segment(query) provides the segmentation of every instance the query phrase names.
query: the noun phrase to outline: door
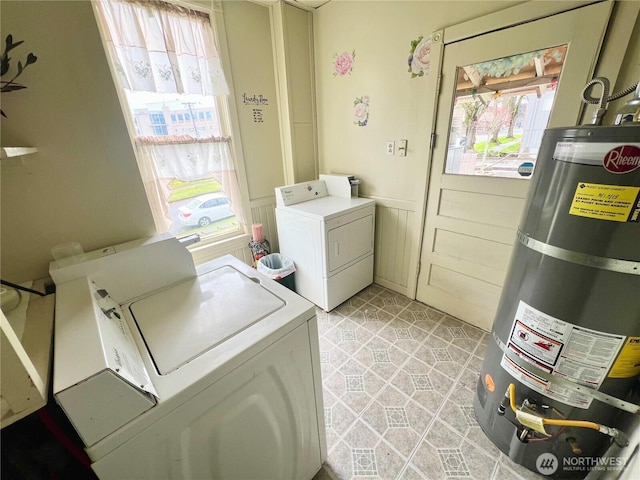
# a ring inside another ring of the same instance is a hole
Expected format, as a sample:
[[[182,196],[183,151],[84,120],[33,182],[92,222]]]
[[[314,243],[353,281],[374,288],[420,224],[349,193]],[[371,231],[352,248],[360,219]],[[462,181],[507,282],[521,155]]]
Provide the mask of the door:
[[[490,330],[501,292],[518,224],[525,201],[543,130],[547,127],[576,125],[582,106],[580,92],[590,79],[610,13],[611,2],[604,2],[450,44],[444,46],[432,162],[416,298],[423,302],[486,330]]]

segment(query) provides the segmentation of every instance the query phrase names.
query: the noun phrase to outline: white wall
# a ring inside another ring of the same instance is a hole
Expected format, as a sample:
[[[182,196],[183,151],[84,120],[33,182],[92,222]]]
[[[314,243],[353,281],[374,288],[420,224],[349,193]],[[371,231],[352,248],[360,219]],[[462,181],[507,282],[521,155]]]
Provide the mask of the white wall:
[[[79,241],[86,251],[153,234],[154,224],[144,193],[133,152],[90,4],[86,1],[29,2],[2,2],[1,31],[3,45],[6,34],[12,34],[15,41],[24,40],[24,44],[11,52],[13,67],[31,51],[38,57],[37,63],[29,66],[18,80],[29,88],[2,94],[2,107],[8,118],[0,120],[1,146],[33,146],[39,149],[38,153],[21,159],[1,160],[1,271],[3,279],[18,282],[47,276],[51,246],[73,240]]]
[[[283,185],[317,178],[317,167],[315,151],[315,121],[312,58],[311,13],[286,4],[264,5],[247,1],[228,0],[223,2],[225,25],[228,43],[245,167],[247,175],[252,222],[263,224],[266,238],[271,242],[271,252],[277,252],[279,246],[274,212],[275,206],[274,188]],[[266,103],[259,105],[244,104],[244,94],[250,97],[262,96]],[[255,122],[254,111],[260,109],[262,122]]]
[[[8,117],[0,122],[1,146],[36,146],[40,152],[19,160],[3,160],[1,166],[1,271],[3,279],[18,282],[47,276],[52,246],[74,240],[80,242],[86,251],[151,235],[155,230],[131,144],[90,3],[86,0],[2,2],[2,42],[8,33],[25,43],[12,52],[14,66],[30,52],[38,56],[38,61],[27,68],[19,80],[29,87],[25,90],[2,95],[2,107]],[[282,153],[269,8],[251,1],[223,1],[224,20],[230,55],[238,122],[243,135],[234,140],[242,146],[248,185],[249,209],[255,222],[264,222],[267,236],[277,249],[277,242],[273,209],[275,204],[274,187],[284,185]],[[264,123],[254,123],[252,107],[242,103],[242,93],[263,95],[270,103],[261,107]],[[243,258],[247,252],[238,253],[248,243],[245,239],[230,246],[228,251],[213,250],[200,257],[209,258],[215,254],[232,253]],[[191,0],[207,7],[212,3],[207,0]]]
[[[321,173],[341,172],[354,174],[362,179],[361,194],[376,199],[378,215],[376,238],[375,281],[412,297],[414,293],[409,276],[411,259],[417,259],[422,218],[417,214],[423,207],[421,193],[427,183],[428,171],[428,132],[420,130],[431,108],[426,97],[426,77],[411,78],[407,62],[411,41],[441,29],[524,2],[436,1],[351,1],[333,0],[314,11],[315,58],[319,169]],[[638,34],[634,34],[615,88],[635,83],[638,78]],[[364,94],[370,96],[370,114],[368,126],[360,127],[353,124],[353,101]],[[355,52],[355,64],[351,74],[343,77],[333,75],[333,56],[344,51]],[[408,156],[386,156],[385,143],[405,139],[409,141]],[[622,30],[628,31],[629,26],[624,14],[615,16],[607,37],[612,39]]]
[[[280,132],[274,60],[272,53],[272,38],[270,32],[270,22],[269,9],[264,6],[244,1],[227,1],[222,3],[230,57],[231,71],[234,82],[234,90],[242,139],[242,146],[248,179],[249,195],[252,200],[274,195],[274,187],[283,185],[284,177],[281,156]],[[252,97],[262,96],[267,103],[262,105],[244,104],[242,94]],[[254,121],[254,109],[260,110],[262,117],[261,124]]]
[[[57,244],[77,239],[86,251],[152,234],[155,230],[89,1],[63,1],[2,2],[1,28],[4,36],[9,33],[26,42],[13,52],[16,60],[33,51],[40,59],[19,78],[29,88],[2,96],[2,108],[10,118],[0,120],[1,146],[22,145],[39,147],[39,153],[17,160],[4,160],[1,165],[0,215],[1,273],[6,280],[21,281],[46,276],[51,248]],[[446,26],[522,2],[343,1],[333,0],[313,12],[319,172],[351,172],[365,180],[361,192],[378,200],[378,226],[376,246],[376,280],[406,293],[409,257],[415,252],[417,193],[426,181],[426,134],[417,128],[429,108],[424,98],[425,78],[411,79],[406,65],[411,40]],[[275,84],[268,8],[249,1],[223,1],[236,96],[254,91],[273,95]],[[280,134],[275,121],[262,126],[250,124],[249,109],[239,110],[248,180],[251,211],[255,220],[264,222],[275,240],[272,189],[284,183]],[[635,82],[639,76],[640,28],[637,23],[616,88]],[[332,76],[332,56],[345,50],[356,50],[356,65],[350,77]],[[352,111],[355,96],[370,95],[371,117],[368,127],[353,126]],[[386,140],[409,139],[408,157],[386,157],[384,150]],[[307,122],[307,108],[301,108],[294,94],[296,112]],[[304,175],[309,175],[310,162],[305,156]],[[270,108],[268,115],[281,115]]]
[[[620,8],[625,4],[617,4],[618,10],[614,19],[612,34],[624,35],[631,28],[632,30],[622,64],[616,82],[611,86],[613,94],[624,90],[640,81],[640,16],[636,17],[634,24],[633,22],[633,16],[626,14],[628,13]],[[609,112],[605,118],[604,124],[611,124],[615,119],[615,112],[618,109],[634,96],[628,95],[618,100],[611,102],[609,106]],[[605,50],[606,59],[610,56],[609,52]],[[620,50],[614,46],[610,50]],[[611,75],[605,72],[604,76]],[[622,24],[626,21],[627,25]]]
[[[411,41],[441,28],[509,7],[520,2],[495,1],[491,2],[465,1],[448,2],[418,1],[403,2],[387,1],[347,1],[333,0],[314,12],[315,58],[317,92],[319,169],[321,173],[341,172],[354,174],[362,179],[361,194],[377,199],[377,216],[375,282],[411,296],[414,292],[408,291],[408,263],[418,248],[416,234],[421,220],[417,215],[419,196],[427,181],[428,132],[419,130],[431,107],[426,100],[426,77],[411,78],[408,68]],[[333,56],[344,51],[355,52],[355,63],[351,74],[343,77],[333,75]],[[353,124],[353,101],[364,94],[370,97],[369,123],[364,128]],[[408,153],[406,157],[386,156],[385,142],[408,139]]]
[[[428,105],[423,105],[426,77],[410,78],[407,62],[411,41],[440,28],[508,7],[518,2],[495,1],[491,2],[464,1],[448,2],[343,1],[335,0],[316,10],[314,17],[319,142],[319,162],[321,172],[347,170],[356,174],[364,180],[361,190],[364,195],[415,201],[420,179],[414,174],[423,170],[425,152],[415,150],[417,138],[426,134],[416,129],[420,116]],[[332,63],[333,54],[355,51],[355,64],[351,74],[343,77],[333,76]],[[353,124],[353,100],[363,95],[370,96],[370,118],[367,126],[359,127]],[[388,156],[384,153],[386,140],[409,139],[409,152],[408,157]]]
[[[283,2],[277,11],[281,14],[282,44],[279,51],[276,55],[280,61],[278,74],[281,79],[281,97],[283,101],[282,109],[286,109],[284,135],[291,147],[290,152],[285,152],[285,185],[318,179],[316,143],[314,64],[312,25],[312,16],[306,11]]]

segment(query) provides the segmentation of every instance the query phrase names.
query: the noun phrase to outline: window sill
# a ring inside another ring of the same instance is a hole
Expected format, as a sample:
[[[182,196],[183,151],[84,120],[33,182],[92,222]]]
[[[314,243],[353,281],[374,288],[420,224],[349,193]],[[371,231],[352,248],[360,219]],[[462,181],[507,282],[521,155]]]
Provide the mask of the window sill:
[[[241,233],[233,237],[217,241],[207,242],[198,242],[188,247],[194,259],[194,263],[197,265],[213,260],[227,254],[232,254],[239,250],[245,249],[250,252],[248,245],[251,238],[250,234]],[[237,257],[243,260],[244,258]]]

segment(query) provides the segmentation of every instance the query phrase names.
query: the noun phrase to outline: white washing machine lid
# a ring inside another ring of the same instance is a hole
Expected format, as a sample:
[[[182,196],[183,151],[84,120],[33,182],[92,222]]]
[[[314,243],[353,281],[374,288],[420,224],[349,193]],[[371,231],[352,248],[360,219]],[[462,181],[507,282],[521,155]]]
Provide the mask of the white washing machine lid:
[[[326,196],[287,206],[278,206],[277,208],[286,210],[310,217],[326,221],[338,216],[363,208],[375,203],[375,201],[371,199],[357,197],[355,198],[349,198],[334,196]]]
[[[147,346],[150,355],[160,375],[167,375],[250,326],[285,306],[284,301],[231,266],[222,266],[195,278],[187,280],[130,304],[129,309]]]

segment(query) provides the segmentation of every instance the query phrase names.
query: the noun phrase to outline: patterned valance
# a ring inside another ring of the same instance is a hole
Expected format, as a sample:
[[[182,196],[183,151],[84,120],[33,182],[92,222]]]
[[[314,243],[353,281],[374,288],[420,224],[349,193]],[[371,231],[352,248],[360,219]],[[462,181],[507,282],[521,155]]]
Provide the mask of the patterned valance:
[[[139,136],[135,137],[135,143],[138,145],[174,145],[185,144],[208,143],[231,143],[231,137],[219,137],[197,138],[187,135],[173,136]]]
[[[156,1],[134,2],[122,0],[105,0],[95,3],[101,14],[99,18],[102,23],[107,48],[113,59],[117,78],[123,88],[133,91],[211,95],[229,94],[229,90],[224,76],[210,21],[207,15],[198,14],[188,9],[188,16],[171,6],[158,9],[157,5],[166,3]]]

